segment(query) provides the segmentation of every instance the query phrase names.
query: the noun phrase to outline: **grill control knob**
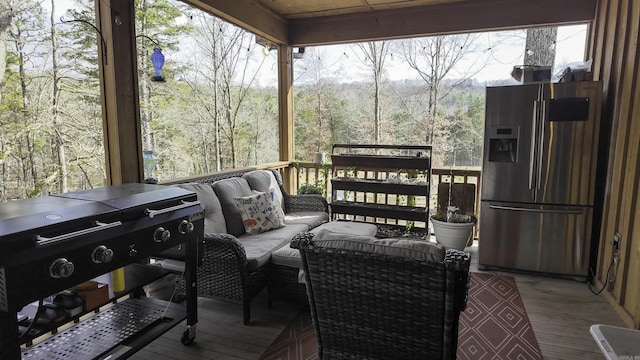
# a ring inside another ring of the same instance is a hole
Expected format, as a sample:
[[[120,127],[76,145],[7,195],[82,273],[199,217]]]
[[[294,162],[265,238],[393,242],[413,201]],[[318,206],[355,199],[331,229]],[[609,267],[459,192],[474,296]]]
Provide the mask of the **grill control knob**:
[[[74,271],[74,264],[66,259],[64,258],[59,258],[54,260],[50,266],[50,276],[53,278],[66,278],[72,275]]]
[[[104,263],[110,263],[113,258],[113,250],[110,249],[103,245],[100,245],[93,250],[92,255],[92,261],[97,264]]]
[[[160,227],[156,229],[154,233],[153,238],[155,242],[165,242],[169,240],[171,235],[169,230],[164,229],[163,227]]]
[[[191,233],[194,229],[194,224],[190,222],[187,220],[182,220],[178,227],[178,230],[180,234],[184,234]]]

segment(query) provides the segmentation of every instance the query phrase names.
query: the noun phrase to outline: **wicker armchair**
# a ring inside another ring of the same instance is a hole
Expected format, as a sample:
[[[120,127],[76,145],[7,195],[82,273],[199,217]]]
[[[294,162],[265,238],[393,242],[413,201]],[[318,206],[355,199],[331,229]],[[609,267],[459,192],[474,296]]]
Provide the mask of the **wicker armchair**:
[[[326,243],[322,245],[314,243],[313,234],[301,234],[292,241],[291,246],[300,250],[304,268],[311,313],[318,343],[318,359],[456,359],[459,314],[465,308],[469,283],[469,254],[456,250],[447,250],[441,262],[434,262],[398,256],[383,255],[367,251],[346,250]]]

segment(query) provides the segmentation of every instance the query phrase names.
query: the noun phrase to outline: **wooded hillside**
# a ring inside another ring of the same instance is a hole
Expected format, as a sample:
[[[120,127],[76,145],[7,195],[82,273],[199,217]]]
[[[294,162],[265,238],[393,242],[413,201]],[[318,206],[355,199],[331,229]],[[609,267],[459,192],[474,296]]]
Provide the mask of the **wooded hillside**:
[[[158,160],[154,175],[161,181],[237,167],[249,166],[278,160],[278,100],[275,85],[268,81],[276,75],[275,54],[257,43],[254,35],[177,1],[155,0],[135,0],[143,150],[152,150]],[[434,166],[479,166],[481,162],[484,107],[484,85],[469,79],[473,71],[482,70],[482,60],[465,74],[452,71],[456,62],[474,55],[470,34],[419,39],[351,45],[351,53],[358,57],[365,75],[359,81],[344,82],[343,77],[354,69],[345,68],[338,72],[329,71],[323,63],[320,48],[307,49],[303,58],[294,60],[296,157],[300,161],[312,161],[314,152],[329,152],[333,143],[430,144],[434,146]],[[98,71],[100,36],[91,25],[94,21],[93,0],[75,0],[74,7],[59,18],[55,0],[49,0],[47,5],[34,0],[9,0],[9,26],[3,36],[6,59],[0,90],[0,197],[2,201],[105,185],[102,113],[99,101],[101,86]],[[416,71],[411,81],[389,81],[388,76],[390,58],[395,55],[395,61],[407,61]],[[163,73],[166,83],[150,81],[154,72],[149,57],[155,47],[161,48],[166,58]],[[448,58],[452,48],[459,52]]]

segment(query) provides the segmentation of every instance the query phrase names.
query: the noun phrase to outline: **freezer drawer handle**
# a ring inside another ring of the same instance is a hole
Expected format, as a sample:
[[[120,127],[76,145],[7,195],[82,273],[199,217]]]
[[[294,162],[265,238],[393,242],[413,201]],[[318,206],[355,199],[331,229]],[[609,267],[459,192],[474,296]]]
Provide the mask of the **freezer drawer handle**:
[[[36,246],[42,246],[54,244],[62,241],[66,241],[74,238],[109,229],[122,225],[122,221],[118,221],[110,223],[104,223],[96,221],[94,224],[96,227],[80,230],[73,232],[52,237],[45,237],[37,234],[35,238],[36,242]]]
[[[498,210],[521,211],[530,212],[545,213],[549,213],[572,214],[578,214],[576,215],[582,214],[582,210],[576,209],[556,209],[552,210],[536,209],[528,208],[514,207],[495,205],[490,205],[489,208]]]
[[[200,204],[200,201],[195,201],[191,202],[182,200],[180,204],[170,207],[164,209],[156,210],[145,209],[145,214],[151,219],[158,215],[162,214],[176,211],[196,205]]]

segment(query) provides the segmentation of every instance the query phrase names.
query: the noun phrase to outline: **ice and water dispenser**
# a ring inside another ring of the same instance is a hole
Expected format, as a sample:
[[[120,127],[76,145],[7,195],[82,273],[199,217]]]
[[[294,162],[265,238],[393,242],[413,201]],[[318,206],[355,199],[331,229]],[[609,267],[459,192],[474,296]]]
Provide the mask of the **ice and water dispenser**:
[[[492,126],[490,130],[489,139],[489,161],[494,162],[517,162],[517,155],[519,136],[519,126],[510,126]]]

